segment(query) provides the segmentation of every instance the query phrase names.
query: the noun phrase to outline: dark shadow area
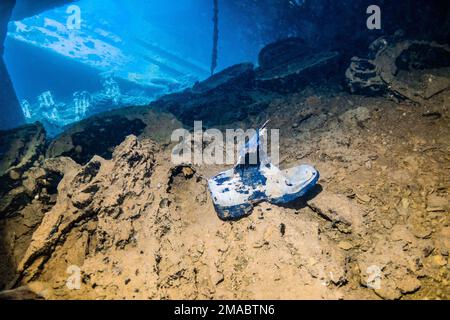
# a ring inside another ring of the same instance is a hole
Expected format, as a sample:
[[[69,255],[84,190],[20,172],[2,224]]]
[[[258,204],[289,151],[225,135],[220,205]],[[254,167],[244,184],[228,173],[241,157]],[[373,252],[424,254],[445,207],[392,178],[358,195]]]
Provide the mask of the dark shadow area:
[[[111,117],[99,118],[83,131],[73,134],[71,138],[72,142],[75,147],[73,150],[63,153],[62,156],[70,157],[78,163],[83,165],[90,161],[95,154],[106,159],[111,159],[112,153],[115,147],[119,145],[128,135],[134,135],[138,136],[143,132],[145,125],[140,119],[129,120],[124,117],[112,116]]]
[[[6,225],[3,220],[0,223],[0,259],[1,263],[0,264],[0,291],[6,289],[10,281],[12,281],[15,275],[15,271],[17,267],[16,263],[11,255],[10,244],[5,238],[6,232]]]
[[[323,187],[319,184],[316,184],[306,195],[288,203],[284,204],[279,204],[280,207],[282,207],[290,209],[299,210],[304,208],[307,207],[307,202],[311,200],[317,196],[323,191]]]

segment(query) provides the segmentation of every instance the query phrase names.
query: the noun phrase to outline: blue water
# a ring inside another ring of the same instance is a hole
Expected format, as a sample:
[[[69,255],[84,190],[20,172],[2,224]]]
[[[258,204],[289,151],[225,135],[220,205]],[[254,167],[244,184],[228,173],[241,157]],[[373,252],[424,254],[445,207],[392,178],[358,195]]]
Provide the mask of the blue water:
[[[39,96],[48,91],[59,113],[54,112],[51,121],[64,125],[79,120],[80,116],[72,115],[73,105],[73,95],[77,92],[87,92],[95,98],[103,93],[105,78],[113,78],[119,85],[120,97],[109,97],[119,101],[115,107],[122,107],[131,104],[145,104],[167,93],[180,90],[208,77],[210,73],[213,39],[213,0],[183,0],[169,4],[164,0],[82,0],[74,3],[80,10],[80,28],[71,29],[74,11],[68,11],[70,5],[62,6],[22,20],[10,22],[5,47],[5,60],[19,100],[31,110],[31,116],[26,119],[30,122],[45,117],[43,109],[53,110],[53,105],[42,105]],[[226,3],[221,2],[219,25],[219,57],[216,72],[241,61],[256,62],[258,50],[265,44],[239,25],[243,23],[228,7]],[[88,107],[98,111],[102,108]],[[89,116],[89,112],[80,117]]]

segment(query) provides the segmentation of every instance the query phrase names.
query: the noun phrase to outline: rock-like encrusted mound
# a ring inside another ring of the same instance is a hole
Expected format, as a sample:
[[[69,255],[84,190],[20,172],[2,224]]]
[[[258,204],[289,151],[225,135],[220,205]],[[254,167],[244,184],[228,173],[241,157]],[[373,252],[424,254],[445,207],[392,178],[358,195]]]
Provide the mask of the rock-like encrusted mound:
[[[190,89],[186,89],[185,91],[168,95],[151,104],[151,107],[168,112],[172,114],[187,127],[192,127],[195,121],[203,121],[204,126],[208,127],[228,125],[250,118],[264,112],[268,104],[258,102],[264,99],[265,94],[255,89],[255,76],[253,63],[243,63],[232,66],[214,75],[208,79],[195,85]]]
[[[41,124],[38,123],[33,125],[29,125],[13,130],[0,132],[0,219],[12,215],[29,203],[44,186],[39,189],[38,180],[46,174],[37,174],[28,169],[42,162],[45,151],[46,136],[45,131]]]
[[[59,186],[59,191],[55,206],[45,216],[41,225],[34,234],[30,245],[22,261],[19,265],[19,272],[22,272],[40,258],[39,263],[45,262],[58,244],[63,241],[75,226],[86,224],[90,221],[94,232],[88,240],[95,250],[107,249],[111,247],[123,248],[134,240],[133,220],[140,217],[147,204],[151,202],[150,181],[154,164],[154,153],[158,148],[152,143],[138,142],[136,137],[130,135],[115,151],[111,161],[107,161],[98,156],[94,156],[86,165],[65,175]]]
[[[307,46],[303,40],[299,38],[289,38],[268,45],[262,49],[259,55],[259,66],[256,72],[256,79],[257,85],[261,88],[282,93],[298,91],[301,88],[309,84],[326,80],[330,77],[334,76],[340,72],[338,67],[339,53],[334,51],[327,52],[323,52],[315,50]]]
[[[414,40],[404,40],[391,37],[377,39],[370,47],[368,58],[353,57],[350,65],[346,72],[346,81],[352,93],[358,93],[370,95],[388,93],[397,97],[410,100],[425,105],[430,98],[450,88],[450,47],[433,42]]]
[[[17,129],[6,131],[0,131],[0,175],[4,175],[13,171],[20,173],[31,167],[35,161],[39,160],[39,157],[44,153],[45,149],[46,135],[45,130],[40,123],[36,123],[36,124],[24,126]]]
[[[181,127],[181,124],[175,119],[173,115],[163,112],[154,111],[146,107],[139,107],[127,108],[97,115],[82,121],[72,126],[52,141],[49,146],[46,152],[46,157],[52,158],[62,156],[70,157],[78,163],[84,165],[95,155],[101,156],[106,159],[110,159],[113,151],[128,135],[150,138],[158,142],[165,143],[169,142],[171,133],[175,129]]]

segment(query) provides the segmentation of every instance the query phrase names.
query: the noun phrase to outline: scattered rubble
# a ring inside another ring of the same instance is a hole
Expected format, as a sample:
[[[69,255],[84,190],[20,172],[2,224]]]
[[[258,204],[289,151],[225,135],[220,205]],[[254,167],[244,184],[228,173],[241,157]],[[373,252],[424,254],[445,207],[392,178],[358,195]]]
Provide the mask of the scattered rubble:
[[[353,230],[358,233],[363,233],[363,224],[364,222],[362,209],[353,201],[344,196],[331,193],[327,191],[323,191],[308,202],[308,206],[315,212],[316,212],[321,216],[330,221],[341,231],[345,233],[351,232]]]

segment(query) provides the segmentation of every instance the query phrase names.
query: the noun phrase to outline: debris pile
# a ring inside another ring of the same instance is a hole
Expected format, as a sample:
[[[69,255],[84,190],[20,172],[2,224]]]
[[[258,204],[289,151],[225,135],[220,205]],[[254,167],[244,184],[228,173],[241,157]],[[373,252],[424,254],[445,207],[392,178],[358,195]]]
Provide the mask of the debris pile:
[[[353,57],[350,65],[346,72],[346,80],[351,92],[368,95],[382,94],[387,93],[396,97],[410,100],[416,103],[424,104],[432,97],[450,88],[450,47],[433,42],[414,40],[400,40],[395,37],[378,39],[371,44],[368,58]]]

